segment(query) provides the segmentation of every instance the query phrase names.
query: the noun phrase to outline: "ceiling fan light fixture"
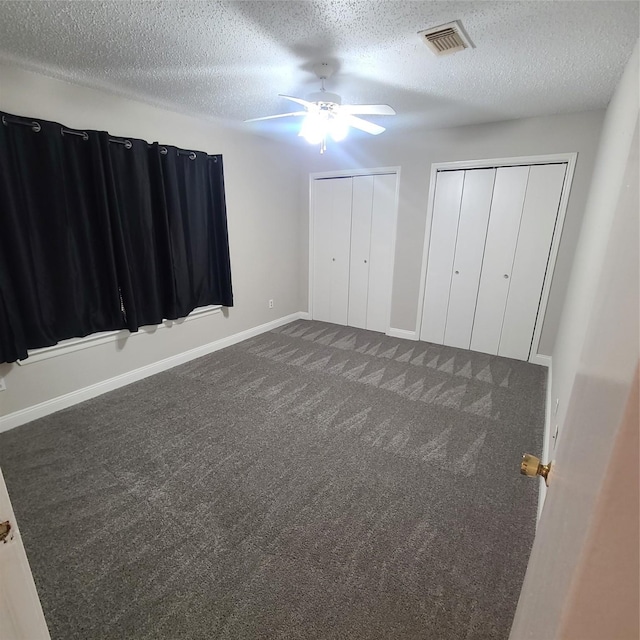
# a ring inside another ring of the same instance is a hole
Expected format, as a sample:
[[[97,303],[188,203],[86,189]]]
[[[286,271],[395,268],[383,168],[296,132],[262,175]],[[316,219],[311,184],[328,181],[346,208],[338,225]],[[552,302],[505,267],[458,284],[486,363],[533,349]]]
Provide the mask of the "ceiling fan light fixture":
[[[324,81],[332,75],[333,68],[325,62],[314,66],[314,71],[321,81],[321,90],[311,94],[305,99],[283,94],[278,96],[304,107],[304,111],[289,112],[247,120],[244,122],[252,122],[290,117],[304,117],[298,136],[303,137],[312,145],[319,145],[321,155],[326,149],[326,144],[328,136],[336,143],[344,140],[352,127],[372,135],[378,135],[385,131],[384,127],[360,117],[362,115],[370,115],[381,116],[396,115],[395,109],[385,104],[343,104],[340,95],[325,91]]]
[[[300,135],[306,139],[311,145],[321,144],[326,135],[326,120],[318,113],[309,113],[304,119],[300,131]]]
[[[331,137],[335,142],[339,142],[343,140],[347,137],[349,130],[349,126],[343,119],[338,116],[334,116],[329,122],[329,133]]]

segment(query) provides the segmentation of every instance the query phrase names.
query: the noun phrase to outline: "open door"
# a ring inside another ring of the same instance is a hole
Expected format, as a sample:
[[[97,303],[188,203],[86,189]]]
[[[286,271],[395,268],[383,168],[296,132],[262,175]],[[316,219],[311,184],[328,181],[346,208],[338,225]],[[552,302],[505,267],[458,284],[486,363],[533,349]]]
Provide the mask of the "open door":
[[[511,640],[627,640],[640,637],[638,618],[639,583],[638,550],[638,445],[639,275],[639,195],[638,128],[637,124],[609,237],[580,360],[568,406],[567,417],[558,443],[548,491],[540,519],[511,634]]]
[[[49,640],[50,637],[20,534],[13,511],[4,479],[0,470],[0,523],[8,523],[8,531],[6,526],[0,527],[0,535],[3,539],[0,543],[0,640]]]

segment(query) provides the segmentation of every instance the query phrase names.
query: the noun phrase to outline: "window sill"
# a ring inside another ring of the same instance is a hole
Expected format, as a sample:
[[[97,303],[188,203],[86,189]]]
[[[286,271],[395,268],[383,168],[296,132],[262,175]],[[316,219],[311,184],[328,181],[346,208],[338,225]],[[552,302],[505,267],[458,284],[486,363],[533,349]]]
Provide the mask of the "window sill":
[[[212,305],[199,308],[190,313],[187,317],[175,320],[165,320],[161,325],[152,325],[140,328],[138,332],[132,333],[126,329],[117,331],[103,332],[80,338],[73,338],[62,341],[55,345],[39,349],[29,350],[29,358],[22,361],[18,360],[17,365],[24,366],[37,362],[92,347],[145,334],[154,333],[156,330],[182,324],[189,321],[217,314],[221,312],[222,307]]]

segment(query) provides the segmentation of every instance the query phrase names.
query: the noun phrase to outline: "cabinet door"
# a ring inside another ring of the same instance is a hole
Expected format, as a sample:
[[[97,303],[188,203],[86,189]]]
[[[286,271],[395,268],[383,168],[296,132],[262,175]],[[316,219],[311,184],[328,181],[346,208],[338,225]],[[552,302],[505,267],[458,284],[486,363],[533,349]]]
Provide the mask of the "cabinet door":
[[[494,354],[498,353],[503,322],[507,301],[519,230],[529,173],[529,166],[497,168],[486,242],[472,334],[471,350]]]
[[[437,173],[431,228],[422,325],[420,338],[425,341],[442,344],[444,340],[449,295],[455,250],[455,246],[465,173],[465,171],[445,171]]]
[[[359,176],[353,178],[351,233],[351,246],[349,284],[348,317],[348,325],[360,328],[367,328],[367,303],[370,277],[369,276],[371,227],[374,186],[374,176]]]
[[[448,306],[444,341],[445,345],[468,349],[470,344],[484,250],[496,170],[491,169],[466,170],[460,211],[453,269]]]
[[[366,328],[373,331],[386,332],[389,327],[389,320],[392,288],[393,258],[394,247],[392,245],[394,228],[397,174],[392,174],[374,176],[371,229],[369,271],[366,322]]]
[[[502,356],[524,360],[528,359],[552,242],[566,170],[566,164],[531,166],[513,267],[511,274],[509,291],[502,329],[498,354]]]
[[[315,180],[314,185],[314,254],[313,315],[314,319],[347,325],[349,286],[349,266],[351,222],[352,178],[337,178],[333,179]]]

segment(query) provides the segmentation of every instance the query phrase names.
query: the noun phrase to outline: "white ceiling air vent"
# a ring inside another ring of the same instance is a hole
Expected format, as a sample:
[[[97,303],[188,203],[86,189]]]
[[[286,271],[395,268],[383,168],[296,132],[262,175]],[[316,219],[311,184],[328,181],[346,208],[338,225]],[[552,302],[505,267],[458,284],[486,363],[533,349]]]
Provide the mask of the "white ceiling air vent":
[[[418,32],[418,34],[425,43],[435,55],[440,56],[461,51],[466,48],[473,48],[473,45],[464,31],[459,21],[449,23]]]

